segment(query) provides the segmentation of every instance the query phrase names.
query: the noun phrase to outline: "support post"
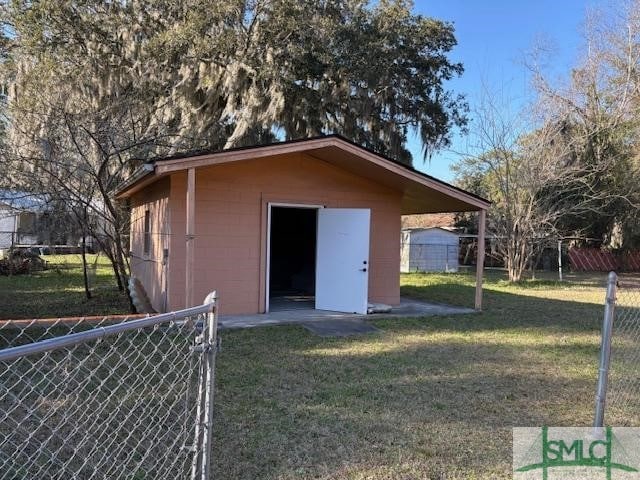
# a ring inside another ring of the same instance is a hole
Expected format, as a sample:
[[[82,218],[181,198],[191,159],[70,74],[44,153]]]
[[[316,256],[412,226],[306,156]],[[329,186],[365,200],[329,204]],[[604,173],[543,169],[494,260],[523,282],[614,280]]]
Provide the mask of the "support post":
[[[601,335],[600,356],[595,410],[594,427],[597,435],[604,425],[604,418],[610,361],[612,332],[615,313],[617,278],[617,274],[612,271],[608,276],[604,315]]]
[[[475,310],[482,311],[483,276],[485,252],[485,240],[486,218],[486,210],[479,210],[478,229],[477,256],[476,263],[476,280],[475,303]]]
[[[558,269],[559,281],[562,282],[563,280],[562,259],[562,240],[558,240]]]
[[[194,271],[195,259],[195,168],[189,168],[187,175],[186,210],[186,255],[185,270],[186,274],[185,283],[185,309],[194,305],[194,293],[195,275]]]
[[[11,234],[11,250],[12,252],[15,247],[18,228],[18,215],[19,214],[15,213],[14,218],[14,225],[13,230]]]

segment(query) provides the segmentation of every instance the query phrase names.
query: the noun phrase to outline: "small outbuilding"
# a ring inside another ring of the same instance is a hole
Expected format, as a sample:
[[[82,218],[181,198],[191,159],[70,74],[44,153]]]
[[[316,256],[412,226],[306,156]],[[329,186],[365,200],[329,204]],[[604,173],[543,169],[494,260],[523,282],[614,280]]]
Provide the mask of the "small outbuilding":
[[[224,314],[261,313],[279,309],[306,308],[348,312],[366,313],[368,303],[399,304],[400,246],[398,239],[403,214],[478,211],[482,230],[488,201],[355,144],[341,137],[333,135],[260,146],[159,158],[147,163],[119,188],[116,196],[131,203],[131,271],[144,285],[155,310],[174,310],[200,303],[209,291],[217,289]],[[482,257],[479,260],[476,307],[481,307]]]
[[[424,228],[404,229],[401,233],[401,273],[418,272],[457,272],[459,264],[459,235],[454,231],[436,227],[423,229]]]
[[[42,230],[38,224],[43,215],[46,211],[47,203],[46,198],[26,192],[0,189],[0,250],[9,249],[17,245],[23,246],[34,245],[38,244],[42,236]]]

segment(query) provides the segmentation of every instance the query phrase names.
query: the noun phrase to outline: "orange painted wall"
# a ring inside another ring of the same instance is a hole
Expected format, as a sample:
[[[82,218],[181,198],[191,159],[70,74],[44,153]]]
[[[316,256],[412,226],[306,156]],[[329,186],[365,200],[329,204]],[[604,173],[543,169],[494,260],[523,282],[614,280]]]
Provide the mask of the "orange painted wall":
[[[273,202],[304,204],[315,204],[339,208],[371,208],[371,235],[369,281],[369,300],[390,304],[399,304],[399,276],[401,201],[400,193],[303,154],[295,154],[276,158],[268,158],[196,169],[196,225],[195,300],[200,303],[210,290],[218,290],[222,314],[253,313],[264,311],[267,204]],[[169,262],[170,266],[168,308],[173,310],[185,307],[185,261],[186,171],[171,175],[169,196],[170,214]]]
[[[144,286],[154,307],[158,311],[164,311],[165,295],[168,283],[165,277],[163,262],[163,249],[169,248],[170,231],[170,210],[169,205],[170,179],[166,178],[155,183],[133,196],[131,203],[131,227],[130,256],[132,274],[138,278]],[[146,210],[150,212],[150,247],[148,255],[144,253],[144,219]]]

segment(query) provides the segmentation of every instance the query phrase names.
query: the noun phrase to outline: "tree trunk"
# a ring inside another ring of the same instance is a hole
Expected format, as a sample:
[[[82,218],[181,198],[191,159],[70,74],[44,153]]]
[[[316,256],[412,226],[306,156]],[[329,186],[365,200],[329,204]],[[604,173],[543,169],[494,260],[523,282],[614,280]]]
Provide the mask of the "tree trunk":
[[[109,258],[114,275],[116,281],[117,287],[119,291],[124,291],[124,286],[122,282],[113,250],[111,249],[111,245],[107,245],[103,244],[102,246],[105,253],[108,258]]]
[[[92,297],[91,291],[89,285],[89,281],[87,269],[86,250],[86,231],[83,227],[82,234],[82,257],[83,271],[83,275],[85,294],[87,299],[91,299]]]
[[[517,282],[521,281],[523,273],[526,269],[530,256],[528,253],[528,246],[526,241],[521,238],[512,238],[508,240],[507,249],[504,256],[505,263],[507,268],[508,278],[509,282]]]
[[[129,275],[127,271],[126,263],[124,257],[124,252],[121,247],[121,245],[116,245],[116,261],[118,268],[121,280],[125,285],[128,285]],[[131,313],[136,313],[136,309],[130,294],[129,288],[125,288],[126,293]]]

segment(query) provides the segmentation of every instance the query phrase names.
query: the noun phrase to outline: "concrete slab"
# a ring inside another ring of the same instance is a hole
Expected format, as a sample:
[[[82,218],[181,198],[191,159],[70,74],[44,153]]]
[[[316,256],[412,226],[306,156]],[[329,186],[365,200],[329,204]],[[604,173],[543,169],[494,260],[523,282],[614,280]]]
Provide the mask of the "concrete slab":
[[[354,319],[326,319],[319,322],[310,322],[301,324],[304,328],[317,335],[323,337],[342,337],[379,332],[380,330],[364,320]]]
[[[394,316],[423,316],[446,315],[464,314],[475,313],[475,310],[471,308],[461,307],[444,304],[430,303],[418,300],[402,297],[400,305],[393,307],[390,314],[379,314],[369,315],[366,317],[371,317],[375,315],[382,315],[384,318],[390,315]]]
[[[465,314],[474,313],[474,309],[441,304],[431,303],[402,297],[400,305],[393,307],[390,313],[362,315],[311,309],[305,310],[278,311],[265,314],[235,315],[221,315],[219,321],[221,329],[250,328],[264,326],[291,324],[303,324],[333,320],[369,320],[383,318],[428,316]]]

